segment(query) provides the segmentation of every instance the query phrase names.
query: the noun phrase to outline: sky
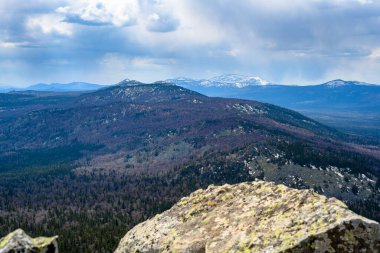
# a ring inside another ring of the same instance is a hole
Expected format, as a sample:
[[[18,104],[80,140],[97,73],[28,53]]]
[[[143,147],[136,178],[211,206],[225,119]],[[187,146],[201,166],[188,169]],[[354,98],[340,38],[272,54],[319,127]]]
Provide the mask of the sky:
[[[103,84],[114,84],[126,78],[149,82],[182,76],[193,78],[208,78],[222,74],[237,74],[259,76],[273,83],[292,84],[315,84],[334,79],[356,80],[372,83],[380,83],[380,1],[374,0],[217,0],[210,1],[198,0],[0,0],[0,86],[24,86],[38,83],[67,82],[80,81]]]

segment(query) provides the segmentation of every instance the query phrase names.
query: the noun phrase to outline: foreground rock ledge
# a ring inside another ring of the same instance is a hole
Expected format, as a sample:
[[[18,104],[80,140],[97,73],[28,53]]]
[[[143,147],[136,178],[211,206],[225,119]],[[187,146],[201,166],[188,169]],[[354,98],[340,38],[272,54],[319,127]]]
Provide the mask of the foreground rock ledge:
[[[234,185],[211,186],[205,190],[199,190],[182,199],[169,210],[136,226],[125,235],[115,252],[119,253],[138,252],[272,252],[379,252],[380,246],[380,228],[379,224],[356,214],[349,210],[345,204],[334,198],[327,198],[308,190],[295,190],[282,185],[264,182],[253,182]]]
[[[0,239],[0,253],[42,253],[58,253],[57,236],[53,237],[42,237],[32,238],[27,235],[23,230],[17,229],[15,231]]]

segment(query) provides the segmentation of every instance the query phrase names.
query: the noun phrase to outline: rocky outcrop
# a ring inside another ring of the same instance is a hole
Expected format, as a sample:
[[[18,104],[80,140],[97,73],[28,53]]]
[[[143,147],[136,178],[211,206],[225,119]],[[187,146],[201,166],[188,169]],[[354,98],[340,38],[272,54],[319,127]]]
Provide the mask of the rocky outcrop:
[[[349,210],[345,204],[334,198],[328,198],[319,195],[309,190],[295,190],[282,185],[264,182],[253,182],[234,185],[211,186],[205,190],[199,190],[182,199],[169,210],[136,226],[125,235],[115,252],[118,253],[137,252],[261,252],[265,253],[284,252],[379,252],[380,246],[380,228],[379,224],[358,215]]]
[[[58,253],[57,236],[51,237],[42,237],[32,238],[25,233],[21,228],[15,231],[0,239],[0,253],[54,253]]]

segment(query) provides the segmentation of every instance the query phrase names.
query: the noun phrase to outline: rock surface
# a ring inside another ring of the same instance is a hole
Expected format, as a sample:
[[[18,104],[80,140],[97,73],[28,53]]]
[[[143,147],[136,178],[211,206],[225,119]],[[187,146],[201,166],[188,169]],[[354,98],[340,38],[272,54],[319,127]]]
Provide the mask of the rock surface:
[[[264,182],[253,182],[234,185],[211,186],[205,190],[199,190],[182,199],[169,210],[150,219],[138,225],[128,232],[121,241],[115,253],[140,252],[259,252],[267,253],[285,252],[379,252],[380,246],[380,225],[374,221],[369,220],[350,211],[345,204],[334,198],[328,198],[319,195],[309,190],[295,190],[282,185]]]
[[[57,236],[51,237],[42,237],[32,238],[25,233],[22,229],[17,229],[15,231],[0,239],[0,253],[16,253],[20,252],[25,253],[58,253]]]

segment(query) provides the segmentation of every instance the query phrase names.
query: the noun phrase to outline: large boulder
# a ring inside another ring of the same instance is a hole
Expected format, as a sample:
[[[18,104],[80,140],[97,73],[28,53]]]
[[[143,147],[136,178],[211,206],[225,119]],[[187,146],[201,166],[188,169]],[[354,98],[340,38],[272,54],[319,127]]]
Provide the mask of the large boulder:
[[[25,233],[22,229],[15,230],[15,231],[0,239],[0,253],[54,253],[58,253],[57,236],[51,237],[42,237],[32,238]]]
[[[380,227],[378,223],[358,215],[349,210],[345,204],[334,198],[327,198],[317,194],[310,190],[298,190],[265,182],[253,182],[234,185],[211,186],[204,190],[199,190],[182,199],[169,210],[136,226],[125,235],[115,252],[119,253],[136,252],[248,252],[272,253],[277,252],[367,252],[379,252],[380,246]]]

